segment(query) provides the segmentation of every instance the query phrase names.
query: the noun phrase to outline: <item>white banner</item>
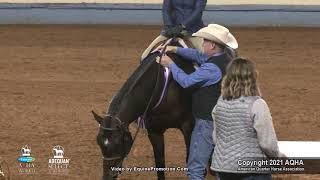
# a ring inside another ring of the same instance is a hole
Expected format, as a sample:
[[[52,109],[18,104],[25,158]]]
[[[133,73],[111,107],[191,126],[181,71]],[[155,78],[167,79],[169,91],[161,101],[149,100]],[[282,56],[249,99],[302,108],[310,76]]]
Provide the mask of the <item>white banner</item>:
[[[313,158],[320,158],[320,141],[280,141],[278,142],[279,150],[289,157],[297,157],[308,158],[306,157]]]

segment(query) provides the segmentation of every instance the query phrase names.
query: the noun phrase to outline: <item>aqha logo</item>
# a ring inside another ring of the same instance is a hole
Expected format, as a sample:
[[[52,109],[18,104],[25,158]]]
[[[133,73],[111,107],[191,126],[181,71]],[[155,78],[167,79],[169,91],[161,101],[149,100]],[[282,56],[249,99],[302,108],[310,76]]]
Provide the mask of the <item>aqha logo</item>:
[[[36,160],[35,159],[35,158],[31,156],[31,147],[27,145],[26,145],[22,147],[21,150],[21,155],[17,160],[21,163],[30,163]]]
[[[31,150],[32,150],[30,146],[26,145],[24,145],[21,149],[20,151],[21,155],[17,160],[19,163],[18,168],[17,168],[19,173],[22,174],[35,174],[37,172],[37,168],[35,162],[34,164],[35,159],[32,155]]]

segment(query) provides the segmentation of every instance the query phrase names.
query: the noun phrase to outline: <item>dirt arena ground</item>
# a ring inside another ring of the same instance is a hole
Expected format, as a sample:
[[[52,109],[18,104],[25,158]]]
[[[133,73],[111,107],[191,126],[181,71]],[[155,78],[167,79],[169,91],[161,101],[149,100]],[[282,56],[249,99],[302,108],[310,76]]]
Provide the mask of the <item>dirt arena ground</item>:
[[[0,156],[9,164],[11,172],[11,178],[21,180],[90,179],[100,179],[102,172],[102,164],[101,155],[95,140],[98,125],[90,114],[91,109],[104,114],[107,105],[113,96],[139,64],[138,59],[143,50],[159,32],[159,27],[93,25],[89,26],[44,25],[40,26],[32,25],[13,25],[11,26],[0,26],[0,120],[1,127],[0,136]],[[275,129],[279,140],[310,140],[315,141],[320,139],[320,125],[319,121],[320,101],[320,29],[314,28],[230,28],[240,43],[239,54],[255,61],[259,70],[262,93],[271,108]],[[154,166],[152,148],[145,133],[140,133],[136,142],[124,166],[129,166],[147,167]],[[166,159],[168,167],[184,167],[185,149],[181,133],[173,129],[166,132]],[[56,145],[60,145],[64,147],[66,157],[70,159],[70,166],[67,171],[59,172],[51,172],[48,167],[48,159],[53,157],[51,148]],[[27,174],[19,173],[19,164],[16,159],[21,155],[20,148],[26,144],[32,147],[32,156],[36,158],[33,174]],[[119,179],[156,179],[155,172],[124,172]],[[320,179],[320,175],[274,175],[274,179]],[[187,179],[184,172],[167,172],[168,179]],[[131,132],[136,129],[132,125]]]

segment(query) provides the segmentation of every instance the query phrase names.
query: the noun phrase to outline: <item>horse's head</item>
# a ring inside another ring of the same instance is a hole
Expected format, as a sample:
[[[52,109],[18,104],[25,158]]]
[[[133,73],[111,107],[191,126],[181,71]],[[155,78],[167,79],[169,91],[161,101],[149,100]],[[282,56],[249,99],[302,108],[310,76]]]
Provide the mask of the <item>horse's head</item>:
[[[103,118],[98,115],[93,111],[92,112],[95,119],[99,124],[100,127],[97,136],[97,143],[101,149],[103,161],[103,179],[107,180],[108,179],[115,179],[121,171],[117,171],[113,168],[121,168],[123,160],[128,154],[131,148],[133,140],[127,124],[123,122],[116,116],[108,115]]]

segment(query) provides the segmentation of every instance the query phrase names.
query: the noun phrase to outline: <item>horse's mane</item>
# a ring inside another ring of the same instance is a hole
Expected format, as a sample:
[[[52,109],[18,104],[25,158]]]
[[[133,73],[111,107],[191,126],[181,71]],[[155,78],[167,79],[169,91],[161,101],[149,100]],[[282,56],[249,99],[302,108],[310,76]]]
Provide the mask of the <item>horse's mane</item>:
[[[154,62],[156,58],[158,55],[157,53],[153,53],[155,54],[151,54],[147,59],[145,59],[142,63],[133,73],[127,80],[118,92],[113,98],[111,102],[108,110],[108,114],[113,114],[117,112],[118,111],[121,104],[122,99],[128,94],[130,93],[142,76],[151,66]]]
[[[121,102],[126,95],[130,93],[133,88],[134,90],[134,88],[142,76],[152,65],[155,61],[156,57],[160,55],[159,53],[153,53],[148,56],[142,63],[127,80],[125,83],[118,92],[113,98],[109,106],[108,113],[109,114],[113,114],[117,112],[118,112],[119,108],[120,108]],[[188,73],[190,73],[194,71],[193,66],[187,61],[181,61],[181,60],[177,55],[173,53],[168,54],[178,66],[179,67],[183,69]],[[179,46],[181,45],[177,43],[179,42],[172,42],[171,46],[172,45]]]

